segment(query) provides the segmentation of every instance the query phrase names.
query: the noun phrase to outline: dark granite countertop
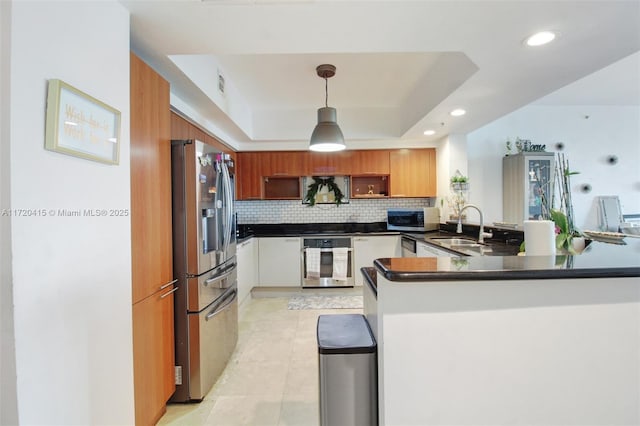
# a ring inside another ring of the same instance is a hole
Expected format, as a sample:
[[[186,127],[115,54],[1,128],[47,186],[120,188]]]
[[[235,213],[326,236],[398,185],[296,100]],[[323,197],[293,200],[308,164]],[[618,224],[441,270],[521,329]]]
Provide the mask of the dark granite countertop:
[[[363,274],[365,285],[368,285],[376,296],[377,298],[377,273],[375,268],[373,266],[369,267],[361,267],[361,273]]]
[[[531,279],[585,278],[608,277],[640,277],[640,239],[627,237],[622,245],[596,241],[592,241],[580,255],[533,256],[486,256],[470,257],[466,256],[429,258],[385,258],[374,260],[374,267],[390,281],[435,281],[458,280],[498,280]]]
[[[419,241],[423,241],[430,244],[456,254],[464,256],[508,256],[517,255],[522,238],[518,236],[514,236],[508,240],[496,238],[487,238],[482,246],[482,251],[468,248],[459,248],[453,249],[442,242],[441,238],[464,238],[477,239],[477,233],[469,232],[462,234],[458,234],[454,231],[441,230],[437,231],[431,231],[424,233],[402,233],[403,236]]]
[[[465,255],[469,256],[480,255],[470,250],[452,250],[439,242],[437,237],[456,237],[477,238],[479,227],[473,224],[464,224],[464,235],[455,234],[455,224],[441,224],[441,229],[437,231],[419,232],[409,232],[387,231],[385,222],[360,223],[348,222],[346,223],[322,223],[300,224],[283,223],[275,224],[244,224],[238,225],[238,243],[241,243],[253,237],[282,237],[301,236],[358,235],[364,234],[369,235],[401,235],[420,241],[424,241],[449,251],[457,255]],[[487,240],[482,255],[501,256],[516,254],[523,239],[522,231],[505,230],[493,227],[484,228],[495,236]]]
[[[386,228],[386,222],[378,222],[364,223],[349,222],[345,223],[290,223],[268,224],[238,224],[238,239],[244,239],[248,237],[280,237],[293,236],[316,235],[368,234],[398,234],[398,232],[388,231]]]

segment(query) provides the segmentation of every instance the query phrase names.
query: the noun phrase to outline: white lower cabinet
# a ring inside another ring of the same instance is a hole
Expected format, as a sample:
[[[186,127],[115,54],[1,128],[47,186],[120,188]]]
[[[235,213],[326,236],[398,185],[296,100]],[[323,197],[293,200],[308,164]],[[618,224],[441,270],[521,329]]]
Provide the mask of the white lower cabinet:
[[[259,275],[259,286],[281,287],[283,286],[296,287],[301,287],[301,245],[299,237],[267,237],[258,239]]]
[[[364,279],[360,270],[363,267],[373,265],[373,261],[378,258],[386,258],[401,257],[400,235],[377,235],[375,236],[361,236],[353,237],[353,253],[355,265],[355,285],[359,286],[363,285]]]
[[[256,238],[250,238],[250,239],[238,244],[236,253],[238,266],[237,274],[238,290],[238,303],[241,305],[250,293],[251,289],[259,284],[258,275],[258,244]]]
[[[417,242],[416,247],[416,257],[455,257],[456,255],[445,250],[440,249],[436,247],[423,242]]]

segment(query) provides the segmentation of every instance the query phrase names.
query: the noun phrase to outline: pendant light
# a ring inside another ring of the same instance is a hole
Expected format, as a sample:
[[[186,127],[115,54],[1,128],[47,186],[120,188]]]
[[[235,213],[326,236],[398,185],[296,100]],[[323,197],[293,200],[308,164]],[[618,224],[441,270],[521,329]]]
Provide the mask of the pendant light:
[[[310,139],[310,144],[309,149],[313,151],[329,152],[334,151],[339,151],[345,149],[344,138],[342,132],[337,123],[337,116],[336,109],[328,106],[328,83],[327,79],[335,76],[336,67],[329,64],[323,64],[316,68],[317,75],[325,80],[325,107],[318,108],[318,123],[314,129]]]

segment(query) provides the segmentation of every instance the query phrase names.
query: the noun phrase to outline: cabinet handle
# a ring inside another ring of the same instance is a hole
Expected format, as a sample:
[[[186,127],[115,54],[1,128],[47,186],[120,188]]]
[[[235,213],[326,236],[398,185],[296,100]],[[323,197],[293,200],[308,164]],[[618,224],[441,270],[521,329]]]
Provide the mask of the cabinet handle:
[[[293,239],[285,239],[285,242],[299,242],[299,239],[297,238]]]
[[[174,280],[165,284],[161,286],[160,285],[160,290],[164,289],[178,282],[178,279],[174,279]]]
[[[160,299],[162,299],[168,296],[178,290],[179,287],[175,287],[175,288],[160,296]]]
[[[361,237],[357,237],[353,239],[356,241],[368,241],[368,238]]]

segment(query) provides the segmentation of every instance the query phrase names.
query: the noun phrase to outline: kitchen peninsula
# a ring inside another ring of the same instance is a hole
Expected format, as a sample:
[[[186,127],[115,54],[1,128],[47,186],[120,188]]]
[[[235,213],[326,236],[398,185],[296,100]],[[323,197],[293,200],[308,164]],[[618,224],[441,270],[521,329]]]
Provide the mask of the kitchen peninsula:
[[[374,261],[377,283],[377,297],[365,297],[365,313],[377,337],[379,374],[379,425],[494,424],[601,424],[640,424],[640,255],[640,239],[626,238],[626,245],[592,242],[582,254],[574,256],[531,257],[504,256],[414,258],[385,258]]]

